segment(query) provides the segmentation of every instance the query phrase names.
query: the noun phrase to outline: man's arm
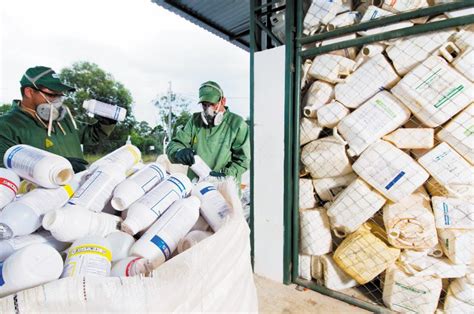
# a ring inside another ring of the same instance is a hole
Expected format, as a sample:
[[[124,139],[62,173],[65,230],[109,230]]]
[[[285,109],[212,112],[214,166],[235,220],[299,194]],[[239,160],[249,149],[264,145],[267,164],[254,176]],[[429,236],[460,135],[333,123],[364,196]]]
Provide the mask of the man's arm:
[[[233,141],[231,151],[232,155],[231,160],[222,171],[226,176],[233,176],[239,178],[250,166],[250,135],[249,128],[245,121],[242,120],[237,133],[235,140]]]
[[[115,124],[106,124],[98,121],[92,124],[78,123],[80,140],[82,144],[97,144],[101,141],[109,137],[115,127]]]
[[[14,132],[13,131],[10,127],[6,126],[6,123],[0,123],[0,167],[5,167],[3,163],[3,159],[4,155],[9,148],[13,146],[18,144],[15,140]]]
[[[173,163],[178,163],[178,160],[176,160],[176,153],[180,150],[184,148],[191,148],[192,135],[193,117],[190,118],[182,130],[178,130],[176,134],[170,142],[167,147],[166,152],[169,160]]]

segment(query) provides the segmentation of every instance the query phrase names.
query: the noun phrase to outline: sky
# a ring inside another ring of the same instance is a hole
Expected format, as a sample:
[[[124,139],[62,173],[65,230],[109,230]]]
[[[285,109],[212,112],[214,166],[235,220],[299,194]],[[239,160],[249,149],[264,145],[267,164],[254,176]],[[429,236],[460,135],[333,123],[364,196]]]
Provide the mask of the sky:
[[[57,71],[78,61],[86,61],[95,63],[130,90],[134,100],[133,112],[137,120],[144,120],[154,126],[159,120],[157,111],[152,104],[157,95],[167,92],[169,80],[171,81],[173,91],[185,95],[194,101],[190,111],[198,111],[201,107],[197,105],[198,89],[201,83],[208,80],[215,80],[221,85],[231,111],[236,112],[246,118],[249,114],[249,54],[241,49],[155,4],[148,0],[0,0],[0,104],[7,103],[20,98],[19,80],[27,68],[37,65],[49,66]]]

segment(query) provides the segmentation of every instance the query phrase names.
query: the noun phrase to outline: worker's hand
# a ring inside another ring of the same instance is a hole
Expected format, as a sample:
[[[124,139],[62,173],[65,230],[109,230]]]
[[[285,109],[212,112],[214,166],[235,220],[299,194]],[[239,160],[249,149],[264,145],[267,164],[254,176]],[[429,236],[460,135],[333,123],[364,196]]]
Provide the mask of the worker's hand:
[[[211,176],[215,177],[219,179],[221,179],[225,178],[225,174],[221,172],[216,171],[212,171],[208,174]]]
[[[194,155],[194,151],[190,148],[185,148],[180,150],[176,153],[175,158],[179,163],[190,166],[194,164],[195,162]]]
[[[98,115],[94,115],[94,117],[100,124],[107,125],[113,125],[117,123],[117,121],[109,118],[103,117]]]
[[[76,173],[86,170],[86,165],[87,167],[88,163],[86,160],[80,158],[70,157],[65,157],[71,164],[73,168],[73,171]]]

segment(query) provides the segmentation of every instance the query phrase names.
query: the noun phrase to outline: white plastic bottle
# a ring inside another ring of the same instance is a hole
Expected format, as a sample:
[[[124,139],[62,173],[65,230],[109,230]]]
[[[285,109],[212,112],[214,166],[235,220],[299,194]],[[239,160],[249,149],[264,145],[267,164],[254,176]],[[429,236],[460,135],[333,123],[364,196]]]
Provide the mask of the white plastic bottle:
[[[427,180],[429,176],[427,172],[407,154],[402,151],[391,144],[382,140],[379,140],[367,148],[353,165],[353,169],[358,175],[382,194],[393,202],[397,202],[408,196],[416,190]]]
[[[68,203],[81,206],[95,212],[101,212],[110,200],[115,187],[125,179],[125,168],[120,164],[104,164],[98,167],[81,186],[70,200]]]
[[[71,180],[74,173],[71,165],[69,161],[63,157],[48,152],[28,145],[21,144],[10,147],[4,154],[3,161],[6,168],[11,169],[21,177],[30,181],[40,186],[47,188],[56,188],[67,183]]]
[[[300,254],[298,256],[298,276],[303,279],[307,280],[311,280],[311,266],[312,258],[310,255]]]
[[[299,181],[299,196],[298,200],[299,204],[299,209],[302,209],[313,208],[317,205],[317,200],[314,193],[314,188],[312,184],[312,179],[300,178]]]
[[[383,206],[386,201],[380,194],[373,190],[365,183],[361,179],[356,179],[345,189],[338,196],[328,209],[327,214],[328,215],[333,229],[336,236],[340,237],[344,237],[358,229],[362,224],[370,218]]]
[[[231,207],[230,206],[221,194],[212,183],[205,182],[201,182],[194,187],[192,191],[192,195],[198,197],[201,203],[200,210],[201,214],[211,227],[214,232],[216,232],[223,226],[227,219],[227,218],[231,211]]]
[[[140,162],[141,158],[141,153],[139,149],[135,146],[130,144],[127,144],[123,146],[106,155],[98,160],[92,163],[89,168],[89,173],[93,172],[101,165],[108,163],[116,164],[120,164],[125,167],[126,172],[135,165]]]
[[[72,277],[92,276],[107,277],[109,276],[111,268],[112,253],[109,242],[104,238],[97,236],[89,236],[76,240],[69,249],[61,278]]]
[[[459,278],[452,281],[449,287],[454,297],[455,297],[460,300],[473,306],[474,306],[474,282],[472,282],[467,276],[465,277]]]
[[[128,210],[127,217],[122,224],[122,230],[132,235],[148,228],[176,201],[186,197],[191,191],[192,187],[192,183],[186,175],[179,173],[173,174],[166,180],[151,190],[144,196],[131,205]]]
[[[322,127],[332,128],[336,126],[339,121],[349,114],[349,109],[348,109],[340,103],[336,101],[333,101],[326,105],[325,105],[317,110],[317,116],[318,122]]]
[[[198,230],[203,231],[209,231],[210,229],[210,227],[206,220],[200,215],[196,223],[191,229],[190,231]]]
[[[120,217],[111,215],[106,213],[96,213],[88,210],[77,205],[72,205],[68,204],[62,209],[49,212],[44,216],[42,224],[44,229],[49,230],[57,240],[65,242],[72,242],[86,236],[99,236],[104,237],[113,232],[118,230],[121,221]]]
[[[334,89],[332,85],[326,82],[322,81],[314,81],[306,93],[303,99],[304,115],[309,118],[316,118],[316,110],[323,106],[323,105],[327,103],[334,98]]]
[[[331,1],[333,0],[319,0],[317,1],[312,1],[311,5],[308,10],[306,14],[303,22],[305,31],[309,31],[313,28],[317,27],[321,24],[326,24],[335,17],[337,13],[341,10],[343,4],[341,0]]]
[[[352,72],[355,65],[355,61],[345,57],[337,55],[329,54],[322,54],[324,55],[319,55],[314,58],[313,62],[308,74],[317,79],[325,81],[332,84],[343,82]]]
[[[68,247],[70,243],[61,242],[55,239],[49,232],[45,231],[41,231],[30,235],[16,237],[8,240],[4,240],[0,241],[0,262],[4,261],[7,258],[15,252],[25,247],[33,244],[37,244],[41,243],[46,244],[52,247],[58,251],[62,251]]]
[[[371,58],[378,54],[380,54],[385,50],[385,46],[384,44],[372,43],[373,44],[364,45],[359,52],[355,58],[356,64],[354,69],[356,69]]]
[[[176,202],[159,218],[131,248],[130,254],[146,258],[152,260],[157,266],[169,259],[177,247],[178,243],[189,231],[196,222],[199,216],[199,210],[200,202],[198,198],[194,196],[190,197]]]
[[[383,139],[394,144],[397,148],[404,149],[428,149],[434,147],[434,130],[431,128],[399,128],[393,132],[384,136]]]
[[[409,21],[404,21],[392,24],[380,27],[358,32],[360,35],[365,36],[373,35],[379,33],[387,32],[392,31],[399,29],[413,26],[413,23]],[[370,5],[365,12],[360,22],[367,22],[371,20],[381,18],[381,17],[393,15],[393,13],[389,11],[380,8],[374,5]]]
[[[474,81],[474,64],[472,60],[474,57],[474,50],[472,46],[471,46],[466,49],[462,49],[452,42],[447,42],[440,47],[439,52],[455,69],[472,82]]]
[[[348,154],[351,156],[358,156],[370,145],[388,133],[396,129],[408,121],[410,114],[409,110],[403,105],[392,95],[387,91],[383,91],[378,93],[353,112],[341,120],[337,127],[342,137],[346,140],[349,145]]]
[[[435,220],[436,228],[441,229],[447,228],[462,229],[474,229],[474,203],[470,201],[454,198],[438,197],[436,196],[432,198],[433,209]]]
[[[141,257],[131,256],[122,259],[116,262],[113,266],[111,270],[110,277],[127,277],[136,276],[141,274],[145,274],[152,271],[154,267],[153,266],[153,261],[148,260]]]
[[[403,250],[400,255],[398,263],[405,273],[417,276],[432,276],[438,278],[457,278],[464,277],[468,271],[468,266],[461,264],[453,264],[448,258],[436,258],[428,255],[428,251],[423,251]]]
[[[43,216],[49,212],[60,208],[66,204],[78,186],[78,181],[73,179],[69,184],[58,188],[52,189],[37,188],[23,195],[22,197],[6,206],[0,213],[0,239],[8,239],[13,237],[31,234],[37,230],[41,225]]]
[[[195,159],[195,163],[191,166],[190,167],[193,172],[198,176],[200,180],[202,180],[206,179],[209,175],[211,171],[211,169],[201,157],[197,155],[194,156]]]
[[[205,239],[209,237],[214,233],[207,231],[194,230],[196,231],[190,231],[184,238],[179,241],[177,248],[178,253],[181,253],[195,245]]]
[[[104,238],[109,241],[110,246],[112,253],[112,262],[116,262],[129,256],[130,247],[131,248],[135,242],[135,239],[130,235],[124,232],[120,231],[116,231],[109,234]]]
[[[316,256],[326,254],[332,251],[332,239],[329,221],[325,207],[319,207],[312,209],[300,210],[300,228],[301,232],[300,241],[301,245],[300,249],[300,253]]]
[[[60,254],[52,247],[46,244],[32,244],[17,251],[6,259],[3,263],[0,263],[0,298],[18,291],[33,287],[58,279],[61,274],[63,266],[63,261]]]
[[[119,211],[122,211],[126,209],[133,203],[144,195],[158,184],[162,182],[167,176],[165,168],[156,162],[154,162],[149,164],[122,182],[115,188],[111,202],[113,208]]]
[[[323,272],[323,276],[324,280],[323,279],[324,286],[330,289],[338,291],[341,290],[352,288],[358,285],[358,283],[342,270],[334,261],[332,255],[331,254],[320,256],[320,261],[322,265]]]
[[[439,242],[445,255],[455,264],[474,264],[474,250],[471,249],[472,245],[474,242],[474,230],[464,229],[445,229],[438,229]]]
[[[18,192],[20,183],[20,179],[16,173],[11,170],[3,168],[0,168],[0,210],[13,200]]]
[[[83,103],[83,108],[87,110],[89,113],[121,122],[121,121],[125,120],[126,115],[127,111],[126,109],[119,106],[106,103],[93,99],[89,100],[85,100]]]
[[[324,178],[318,179],[313,179],[313,185],[315,189],[317,195],[321,200],[326,201],[334,201],[337,195],[341,192],[358,177],[353,173],[349,173],[349,174],[337,177]]]
[[[305,118],[303,117],[300,122],[300,144],[301,146],[306,144],[317,139],[318,139],[319,136],[323,128],[319,125],[316,119]]]

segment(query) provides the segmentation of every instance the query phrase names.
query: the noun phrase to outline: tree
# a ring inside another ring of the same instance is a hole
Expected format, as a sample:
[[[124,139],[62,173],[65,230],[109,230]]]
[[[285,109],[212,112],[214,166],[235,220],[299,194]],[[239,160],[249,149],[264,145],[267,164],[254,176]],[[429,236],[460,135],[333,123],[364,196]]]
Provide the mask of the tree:
[[[11,104],[2,104],[4,105],[0,105],[0,116],[8,112],[8,110],[9,112],[11,108]]]

